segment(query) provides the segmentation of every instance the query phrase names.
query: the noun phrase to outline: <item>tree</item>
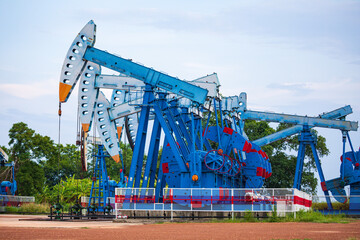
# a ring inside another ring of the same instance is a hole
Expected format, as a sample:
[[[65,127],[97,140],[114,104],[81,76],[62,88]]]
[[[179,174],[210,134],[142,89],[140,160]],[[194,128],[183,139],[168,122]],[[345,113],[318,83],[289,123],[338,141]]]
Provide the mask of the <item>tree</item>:
[[[42,168],[39,164],[35,162],[30,160],[25,160],[27,161],[22,162],[18,169],[16,176],[16,180],[18,184],[18,193],[19,195],[28,196],[33,196],[37,194],[42,192],[43,190],[45,179],[44,172]]]
[[[55,144],[53,150],[53,151],[48,153],[45,161],[40,161],[44,169],[44,173],[46,178],[45,184],[51,188],[55,185],[59,183],[60,179],[65,179],[68,177],[77,176],[82,178],[90,176],[89,172],[83,172],[81,167],[80,154],[78,147],[72,144],[61,145]],[[58,155],[60,150],[60,156]]]
[[[54,187],[59,183],[71,178],[88,178],[92,176],[93,172],[93,164],[89,163],[89,171],[83,172],[81,167],[80,154],[78,147],[72,144],[56,144],[47,136],[43,136],[37,133],[24,122],[14,123],[9,132],[10,139],[8,148],[2,147],[10,157],[9,161],[15,161],[15,173],[18,184],[18,195],[31,195],[42,196],[41,199],[47,199],[46,194],[42,195],[43,191],[54,191]],[[121,163],[117,163],[110,158],[106,158],[106,162],[108,173],[111,179],[119,181],[119,170],[122,168]],[[122,150],[125,169],[125,174],[129,172],[132,156],[132,151],[129,145],[120,144]],[[0,169],[0,176],[3,181],[9,174],[9,169]],[[88,157],[90,163],[92,159],[92,155],[97,152],[95,147],[94,152],[90,149]]]
[[[130,170],[130,166],[131,166],[133,152],[129,144],[125,144],[121,142],[120,143],[120,147],[122,151],[124,166],[124,171],[126,175],[128,175]]]
[[[118,182],[120,179],[120,169],[122,169],[121,164],[121,162],[118,163],[114,161],[111,157],[109,157],[105,159],[106,165],[108,175],[112,181],[113,180],[114,180]]]
[[[44,173],[41,167],[38,162],[45,155],[39,153],[40,150],[49,146],[49,144],[45,144],[44,143],[45,139],[41,135],[37,134],[24,123],[20,122],[21,123],[15,123],[9,131],[9,136],[10,140],[9,143],[10,161],[15,161],[15,174],[18,185],[18,195],[33,195],[37,193],[42,191],[44,184]],[[41,146],[39,144],[43,144],[45,145]]]
[[[15,161],[15,164],[21,162],[28,160],[30,160],[31,156],[32,141],[34,137],[35,131],[29,128],[28,128],[27,124],[26,124],[22,122],[18,123],[15,123],[9,131],[9,139],[10,137],[9,145],[11,154],[10,155],[10,159],[11,161]]]
[[[10,139],[8,152],[11,161],[15,161],[15,173],[18,184],[18,195],[35,195],[40,192],[41,193],[45,183],[50,189],[62,179],[66,179],[66,177],[79,176],[83,175],[88,176],[86,173],[82,173],[80,159],[80,154],[76,146],[71,144],[61,145],[56,144],[47,136],[43,136],[37,133],[28,127],[26,123],[21,122],[19,123],[15,123],[9,131],[9,135]]]
[[[244,128],[244,130],[246,134],[251,141],[267,136],[276,132],[273,128],[271,128],[268,122],[251,120],[246,120]],[[274,148],[278,147],[277,144],[269,144],[271,145],[266,145],[261,148],[269,155],[267,156],[269,156],[273,154],[274,150]]]

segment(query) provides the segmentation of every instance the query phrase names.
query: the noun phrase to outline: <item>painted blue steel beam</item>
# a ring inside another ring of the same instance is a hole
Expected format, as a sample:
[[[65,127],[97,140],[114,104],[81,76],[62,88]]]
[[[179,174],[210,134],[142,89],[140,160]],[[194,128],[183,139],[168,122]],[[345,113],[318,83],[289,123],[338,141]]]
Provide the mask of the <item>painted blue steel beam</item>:
[[[189,147],[190,146],[192,145],[192,139],[189,133],[185,123],[182,117],[181,116],[181,112],[179,111],[178,100],[176,99],[171,101],[170,100],[170,105],[169,109],[170,109],[175,120],[178,124],[179,129],[180,129],[179,133],[181,134],[183,139],[185,139]]]
[[[303,127],[303,126],[299,125],[298,126],[294,126],[275,133],[259,139],[255,140],[254,143],[260,146],[260,147],[271,143],[284,138],[298,133],[302,131]],[[337,119],[342,118],[352,113],[352,109],[350,105],[346,106],[338,109],[325,113],[319,115],[319,118],[328,119]]]
[[[294,188],[301,190],[301,183],[303,170],[303,166],[305,154],[305,144],[304,144],[301,142],[300,141],[298,152],[297,159],[297,163],[296,167],[294,180],[293,187]]]
[[[146,163],[143,182],[142,187],[144,188],[148,188],[146,187],[152,188],[154,187],[155,179],[157,164],[159,149],[160,145],[161,127],[159,122],[156,118],[154,121],[151,139],[150,141],[149,152]]]
[[[313,154],[318,171],[319,176],[322,184],[323,186],[325,183],[325,179],[324,175],[322,171],[321,165],[317,152],[314,142],[311,142],[310,144]],[[327,189],[323,189],[324,193],[326,197],[326,201],[328,205],[328,209],[332,210],[332,204],[329,195],[329,191]]]
[[[178,164],[182,172],[186,172],[187,168],[185,165],[185,161],[186,157],[189,153],[189,150],[184,140],[183,140],[178,127],[175,122],[174,118],[171,113],[166,99],[167,94],[161,93],[159,96],[158,101],[154,104],[154,108],[155,114],[160,123],[163,130],[165,134],[165,138],[167,139]],[[176,137],[176,142],[175,140]]]
[[[155,190],[155,202],[159,202],[159,198],[162,197],[163,193],[163,189],[165,188],[166,184],[166,179],[164,174],[163,171],[162,165],[165,157],[164,158],[164,154],[161,155],[161,156],[159,168],[158,170],[156,183]],[[168,143],[169,145],[169,141],[165,138],[163,142],[163,146],[167,146]]]
[[[184,122],[186,127],[189,129],[191,128],[191,120],[189,116],[189,109],[186,107],[181,106],[181,118],[182,118]],[[196,143],[199,149],[200,149],[202,145],[201,142],[205,145],[205,148],[209,151],[212,149],[208,140],[204,138],[203,133],[201,130],[201,134],[199,131],[199,136],[196,136]],[[209,123],[210,118],[210,114],[209,113],[208,121]],[[208,122],[207,125],[208,127]],[[201,136],[201,140],[200,138]]]
[[[182,155],[172,135],[172,130],[168,125],[163,116],[162,111],[159,105],[158,104],[154,104],[154,109],[157,120],[158,119],[165,134],[165,136],[174,154],[174,156],[179,166],[181,172],[187,172],[188,170],[185,164],[185,156]]]
[[[200,135],[201,137],[202,132],[203,131],[199,129],[201,128],[202,130],[201,123],[201,118],[195,116],[194,118],[195,128],[195,143],[197,147],[197,149],[202,150],[204,149],[202,149],[203,147],[202,138],[199,138]]]
[[[338,129],[348,131],[357,131],[358,127],[358,122],[348,121],[337,120],[325,119],[316,117],[312,117],[293,115],[275,113],[261,112],[247,110],[242,113],[242,119],[250,119],[264,121],[273,122],[286,123],[302,125],[306,125],[310,127],[318,127]]]
[[[141,174],[143,163],[145,143],[147,134],[148,123],[150,108],[149,103],[153,98],[152,91],[152,87],[147,84],[143,100],[143,105],[141,111],[138,130],[137,134],[136,139],[137,140],[135,145],[130,168],[129,177],[128,187],[132,187],[136,188],[140,187]]]
[[[176,138],[176,141],[179,146],[181,152],[184,157],[186,157],[190,152],[190,150],[185,141],[182,134],[180,129],[178,125],[177,125],[173,115],[170,111],[171,110],[167,107],[166,109],[162,109],[162,110],[165,114],[167,122],[169,126],[172,130]]]
[[[158,87],[165,90],[170,92],[190,99],[198,103],[203,104],[205,101],[207,96],[208,90],[201,88],[176,78],[165,74],[155,70],[151,68],[146,67],[115,55],[109,53],[92,47],[88,47],[82,59],[96,63],[102,66],[124,74],[131,77],[142,81],[155,87]]]
[[[103,211],[107,203],[107,198],[110,197],[110,189],[105,160],[106,157],[110,157],[111,156],[105,154],[103,145],[98,145],[98,152],[95,156],[96,158],[96,162],[93,175],[93,180],[88,205],[88,209],[92,204],[97,204],[97,210],[95,211]]]
[[[293,188],[295,188],[301,190],[301,184],[304,162],[306,145],[309,145],[311,147],[313,155],[318,172],[321,183],[322,190],[323,190],[326,197],[327,204],[329,209],[332,209],[332,206],[330,198],[328,189],[326,187],[325,177],[324,176],[321,165],[315,145],[316,140],[315,136],[311,133],[310,128],[306,127],[305,125],[299,137],[299,147],[296,167]]]

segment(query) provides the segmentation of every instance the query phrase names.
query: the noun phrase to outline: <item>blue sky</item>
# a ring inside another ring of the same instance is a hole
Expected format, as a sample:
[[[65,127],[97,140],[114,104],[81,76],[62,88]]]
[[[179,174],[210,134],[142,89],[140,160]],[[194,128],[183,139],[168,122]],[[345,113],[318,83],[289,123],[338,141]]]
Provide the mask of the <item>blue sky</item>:
[[[283,0],[265,1],[87,1],[10,1],[0,0],[0,25],[1,29],[0,46],[0,145],[8,145],[8,131],[14,122],[23,121],[38,132],[57,140],[58,83],[63,60],[72,41],[81,28],[92,18],[97,25],[97,48],[112,52],[183,79],[191,80],[214,72],[218,73],[221,84],[221,92],[225,95],[234,95],[244,91],[248,93],[248,105],[251,109],[313,116],[350,104],[355,112],[347,119],[356,121],[360,120],[360,1],[287,1]],[[331,154],[322,160],[326,179],[339,177],[339,156],[342,150],[340,130],[317,129],[327,140]],[[76,136],[76,117],[77,97],[74,93],[68,102],[63,105],[62,143],[74,143]],[[351,135],[355,149],[360,145],[360,133],[354,131]]]

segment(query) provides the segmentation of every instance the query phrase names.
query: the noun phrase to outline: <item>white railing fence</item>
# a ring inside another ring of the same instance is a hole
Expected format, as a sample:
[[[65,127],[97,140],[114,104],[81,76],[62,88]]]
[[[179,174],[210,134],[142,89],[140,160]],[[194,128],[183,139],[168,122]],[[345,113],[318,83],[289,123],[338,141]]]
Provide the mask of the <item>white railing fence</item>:
[[[193,188],[164,188],[161,203],[156,203],[155,198],[155,188],[117,188],[115,192],[115,206],[116,216],[122,216],[122,211],[126,210],[167,211],[198,211],[221,212],[243,212],[247,211],[262,212],[271,212],[276,210],[279,215],[287,213],[292,213],[302,209],[306,210],[311,208],[312,197],[308,194],[293,188],[285,189],[237,189],[215,188],[211,189]]]
[[[82,196],[80,200],[81,201],[81,205],[82,207],[87,208],[88,206],[89,201],[90,197],[88,197]],[[106,204],[110,203],[110,204],[114,209],[115,207],[115,197],[107,197]],[[95,204],[98,204],[99,203],[98,198],[94,198],[93,201],[95,200]]]

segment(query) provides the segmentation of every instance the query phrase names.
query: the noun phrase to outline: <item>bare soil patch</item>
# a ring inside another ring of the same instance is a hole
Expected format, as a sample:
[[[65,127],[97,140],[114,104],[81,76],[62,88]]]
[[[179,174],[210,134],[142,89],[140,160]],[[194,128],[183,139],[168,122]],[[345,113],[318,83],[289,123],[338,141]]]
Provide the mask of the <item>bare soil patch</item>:
[[[23,218],[26,216],[21,216],[17,217],[0,215],[0,239],[63,239],[114,239],[189,239],[193,240],[212,239],[360,239],[360,221],[344,224],[330,223],[326,224],[320,223],[178,223],[152,224],[130,223],[96,222],[70,222],[26,221],[18,221],[19,218]]]

